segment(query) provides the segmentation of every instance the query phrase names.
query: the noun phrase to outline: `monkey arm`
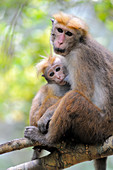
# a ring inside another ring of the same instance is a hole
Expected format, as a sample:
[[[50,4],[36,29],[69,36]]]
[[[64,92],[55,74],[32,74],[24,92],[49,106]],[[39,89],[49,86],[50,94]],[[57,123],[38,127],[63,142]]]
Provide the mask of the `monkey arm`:
[[[39,110],[42,104],[42,100],[44,100],[44,96],[42,95],[41,94],[41,89],[36,95],[33,100],[32,103],[30,111],[30,116],[29,114],[30,118],[29,116],[30,120],[30,125],[37,126],[36,122],[36,118],[39,114]]]
[[[61,137],[65,134],[67,130],[71,130],[72,128],[71,134],[72,132],[74,137],[76,140],[76,136],[80,141],[84,143],[103,143],[104,140],[113,134],[113,126],[113,122],[109,120],[109,117],[105,115],[90,101],[83,95],[79,92],[73,90],[69,92],[63,97],[50,121],[49,126],[48,133],[44,135],[45,134],[40,133],[39,129],[35,127],[31,126],[26,128],[25,133],[24,132],[25,137],[32,139],[30,140],[35,140],[42,144],[46,145],[50,145],[55,143],[58,142]],[[105,125],[110,128],[106,130]]]
[[[37,120],[38,129],[39,129],[41,133],[47,133],[49,125],[49,123],[51,119],[51,118],[53,115],[59,104],[61,100],[60,98],[56,103],[47,109],[47,110],[39,120],[38,122]]]
[[[30,125],[35,126],[37,126],[37,122],[42,116],[50,106],[51,106],[59,100],[59,97],[58,97],[54,95],[52,87],[51,86],[51,90],[48,84],[47,84],[41,88],[34,98],[32,102],[32,104],[30,112]]]
[[[53,105],[55,104],[53,103],[56,103],[59,99],[59,98],[55,96],[51,96],[47,95],[44,100],[38,112],[38,115],[36,117],[36,121],[37,123],[40,119],[45,113],[47,109]]]
[[[42,115],[42,113],[40,113],[40,109],[42,105],[44,100],[45,100],[46,96],[46,92],[45,94],[46,89],[46,85],[42,87],[38,92],[34,98],[32,102],[31,108],[30,111],[30,125],[37,126],[37,122],[36,119],[39,119]]]

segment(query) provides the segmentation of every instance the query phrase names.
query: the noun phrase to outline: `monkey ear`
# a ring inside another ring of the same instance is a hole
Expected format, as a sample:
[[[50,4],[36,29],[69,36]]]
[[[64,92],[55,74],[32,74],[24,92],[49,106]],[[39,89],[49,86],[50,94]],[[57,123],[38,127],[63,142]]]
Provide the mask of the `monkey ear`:
[[[54,19],[53,18],[49,19],[52,21],[52,25],[54,23]]]
[[[48,83],[51,81],[43,74],[42,73],[42,78],[43,76]]]

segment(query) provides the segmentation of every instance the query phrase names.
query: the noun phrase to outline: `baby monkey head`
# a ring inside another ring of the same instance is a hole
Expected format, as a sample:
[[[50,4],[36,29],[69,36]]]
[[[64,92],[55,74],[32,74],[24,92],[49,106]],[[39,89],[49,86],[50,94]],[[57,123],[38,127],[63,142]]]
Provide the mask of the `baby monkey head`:
[[[37,66],[38,72],[42,72],[43,74],[42,76],[46,79],[48,83],[55,83],[61,85],[65,85],[67,82],[66,83],[65,79],[67,75],[67,70],[62,61],[60,57],[55,57],[54,55],[54,57],[47,59],[42,60],[41,62],[37,64]]]

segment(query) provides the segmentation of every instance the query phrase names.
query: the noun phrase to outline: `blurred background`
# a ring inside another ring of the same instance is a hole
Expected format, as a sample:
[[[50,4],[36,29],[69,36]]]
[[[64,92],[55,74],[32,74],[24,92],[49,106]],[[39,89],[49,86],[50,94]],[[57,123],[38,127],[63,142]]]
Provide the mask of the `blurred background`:
[[[92,36],[99,42],[108,48],[109,50],[113,51],[113,0],[47,0],[31,0],[2,0],[0,3],[0,143],[19,138],[23,137],[24,127],[29,124],[29,112],[31,104],[33,98],[36,93],[45,82],[43,78],[39,77],[37,78],[35,66],[37,62],[39,62],[41,58],[40,55],[46,55],[46,53],[49,53],[49,40],[51,27],[51,23],[50,19],[53,13],[55,13],[59,11],[63,11],[67,13],[73,14],[80,17],[86,21],[90,29]],[[32,148],[28,148],[22,150],[4,154],[0,156],[0,170],[4,170],[10,167],[30,160],[32,155]],[[89,170],[94,169],[92,161],[88,162],[82,163],[68,169],[81,170]],[[113,169],[113,157],[111,156],[108,160],[108,170]]]

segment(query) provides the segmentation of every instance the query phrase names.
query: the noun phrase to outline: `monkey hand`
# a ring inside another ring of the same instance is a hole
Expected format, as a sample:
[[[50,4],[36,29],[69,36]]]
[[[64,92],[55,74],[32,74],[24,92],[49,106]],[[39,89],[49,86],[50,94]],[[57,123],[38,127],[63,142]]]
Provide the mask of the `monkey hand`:
[[[52,113],[53,113],[51,109],[50,111],[49,108],[45,113],[40,119],[37,123],[37,125],[39,130],[42,134],[46,134],[48,132],[49,124],[49,123],[51,119]]]
[[[27,128],[26,126],[24,133],[24,137],[29,139],[33,141],[38,141],[38,142],[43,144],[44,135],[40,133],[37,127],[33,126],[28,126]]]
[[[36,141],[43,145],[50,146],[50,147],[55,146],[50,142],[51,140],[49,138],[48,133],[44,135],[45,134],[40,133],[37,127],[33,126],[27,126],[25,129],[24,133],[24,137],[29,139],[33,141]]]
[[[39,131],[43,134],[46,134],[48,131],[49,124],[50,120],[47,119],[45,120],[46,119],[42,120],[42,119],[37,122],[37,123]]]
[[[39,130],[42,134],[46,134],[48,132],[49,124],[53,115],[59,104],[60,100],[59,101],[47,109],[45,113],[43,115],[39,120],[37,123],[38,128]]]

